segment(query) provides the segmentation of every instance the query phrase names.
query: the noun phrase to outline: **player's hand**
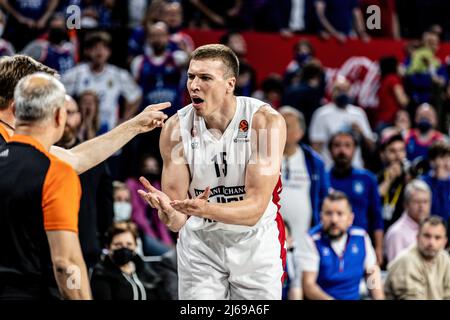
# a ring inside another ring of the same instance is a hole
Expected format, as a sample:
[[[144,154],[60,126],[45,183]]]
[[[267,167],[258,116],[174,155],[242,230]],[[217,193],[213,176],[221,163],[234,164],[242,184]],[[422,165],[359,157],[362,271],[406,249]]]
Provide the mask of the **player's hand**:
[[[164,123],[168,116],[161,111],[162,110],[167,108],[171,106],[171,102],[161,103],[147,106],[144,110],[133,118],[131,120],[138,130],[142,133],[150,131],[158,127],[163,127]]]
[[[210,193],[210,189],[211,188],[207,187],[202,194],[201,194],[194,199],[179,200],[175,200],[169,203],[171,206],[179,212],[188,215],[203,217],[207,214],[207,206],[208,200]]]

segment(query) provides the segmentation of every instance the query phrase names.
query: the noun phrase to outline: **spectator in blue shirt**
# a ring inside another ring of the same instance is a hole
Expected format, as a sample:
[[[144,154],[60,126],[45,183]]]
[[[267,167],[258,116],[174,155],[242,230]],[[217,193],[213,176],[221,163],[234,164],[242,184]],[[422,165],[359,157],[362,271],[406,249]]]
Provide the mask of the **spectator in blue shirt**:
[[[315,6],[317,17],[321,30],[321,36],[327,38],[331,36],[336,38],[339,42],[346,42],[347,38],[353,31],[353,21],[357,32],[363,41],[367,41],[370,39],[366,31],[362,13],[358,6],[358,0],[315,0]]]
[[[322,206],[321,223],[312,229],[306,237],[305,247],[300,254],[301,267],[303,271],[303,288],[305,297],[309,299],[320,300],[338,299],[343,300],[355,300],[360,299],[360,282],[364,276],[368,281],[367,286],[373,299],[384,299],[379,269],[376,263],[376,257],[369,237],[363,229],[352,225],[354,216],[350,202],[344,193],[337,191],[332,191],[325,199]]]
[[[432,170],[420,178],[428,184],[432,192],[431,215],[437,215],[441,217],[446,221],[448,221],[450,216],[450,146],[448,143],[440,141],[432,145],[428,152],[429,159]]]
[[[381,201],[378,189],[378,184],[375,175],[367,170],[354,168],[352,165],[352,161],[356,148],[356,140],[350,132],[343,132],[341,131],[332,136],[329,143],[329,148],[334,164],[330,171],[330,182],[332,189],[342,191],[347,195],[352,206],[355,217],[354,220],[354,225],[364,229],[373,236],[378,264],[383,264],[383,243],[384,227],[381,206]]]

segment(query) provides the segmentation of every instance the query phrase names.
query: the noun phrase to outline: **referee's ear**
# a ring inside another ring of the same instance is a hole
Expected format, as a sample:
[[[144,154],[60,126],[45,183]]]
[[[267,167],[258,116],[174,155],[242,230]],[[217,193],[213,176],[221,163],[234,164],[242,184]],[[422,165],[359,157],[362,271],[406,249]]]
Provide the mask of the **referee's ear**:
[[[54,115],[54,119],[56,126],[56,128],[62,128],[64,129],[66,123],[67,117],[67,112],[65,107],[60,107],[56,109]]]

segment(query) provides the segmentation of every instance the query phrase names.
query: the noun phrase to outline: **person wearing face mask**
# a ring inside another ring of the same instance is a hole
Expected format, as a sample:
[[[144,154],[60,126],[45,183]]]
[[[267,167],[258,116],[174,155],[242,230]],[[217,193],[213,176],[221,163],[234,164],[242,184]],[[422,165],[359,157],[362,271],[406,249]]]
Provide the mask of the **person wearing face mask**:
[[[129,222],[119,222],[112,225],[108,231],[106,238],[106,246],[108,253],[94,268],[91,280],[92,291],[94,300],[152,300],[167,299],[168,295],[165,289],[162,278],[136,253],[138,235],[136,225]]]
[[[104,235],[107,229],[112,223],[114,214],[113,207],[113,189],[112,180],[106,161],[101,163],[85,172],[79,176],[81,184],[82,192],[79,214],[79,224],[78,222],[80,242],[84,258],[89,269],[93,268],[100,258],[103,240],[102,235]],[[80,144],[85,140],[80,136],[80,132],[84,119],[78,104],[71,96],[66,95],[66,101],[67,119],[63,135],[56,145],[63,148],[68,149],[72,148]]]
[[[6,17],[2,10],[0,8],[0,57],[3,56],[11,56],[15,54],[15,51],[13,45],[8,41],[7,40],[2,38],[5,29],[6,21]]]
[[[127,222],[131,220],[132,212],[132,207],[130,201],[130,191],[125,184],[119,181],[114,181],[113,185],[114,191],[114,222]]]
[[[155,209],[150,207],[145,200],[140,197],[137,191],[142,188],[138,179],[131,178],[126,181],[126,186],[130,193],[131,197],[129,201],[132,208],[132,220],[136,223],[142,242],[144,254],[150,256],[161,255],[169,251],[174,245],[174,240],[168,228],[161,222]],[[161,179],[161,171],[159,163],[153,155],[149,154],[144,154],[141,159],[140,163],[139,176],[143,176],[157,188],[160,189]]]
[[[359,300],[361,296],[359,290],[361,280],[365,277],[367,281],[367,286],[373,299],[384,299],[379,268],[376,263],[375,253],[369,237],[365,231],[358,227],[352,226],[354,216],[350,202],[344,193],[337,191],[332,191],[325,199],[322,206],[321,223],[311,229],[305,237],[305,247],[300,253],[300,260],[303,273],[303,291],[306,298],[312,300]]]
[[[442,133],[435,129],[437,125],[437,115],[434,107],[427,103],[422,103],[417,109],[415,115],[415,128],[411,128],[408,132],[405,139],[407,148],[407,156],[408,160],[413,161],[420,157],[423,159],[428,159],[428,150],[432,144],[438,141],[443,141],[447,138]]]
[[[57,70],[60,74],[64,74],[69,69],[75,66],[76,60],[76,48],[69,40],[68,32],[66,28],[66,20],[62,14],[55,14],[50,21],[46,39],[44,38],[39,38],[31,42],[23,49],[22,54],[29,56],[51,68]]]
[[[331,167],[332,161],[327,145],[331,137],[337,132],[351,130],[358,141],[358,146],[355,153],[352,164],[358,168],[364,168],[364,163],[362,155],[362,150],[366,150],[369,152],[375,148],[375,136],[370,127],[366,113],[362,108],[352,105],[349,96],[350,84],[345,77],[338,76],[333,84],[332,95],[334,101],[319,108],[313,113],[310,126],[309,136],[312,147],[322,156],[327,168]]]

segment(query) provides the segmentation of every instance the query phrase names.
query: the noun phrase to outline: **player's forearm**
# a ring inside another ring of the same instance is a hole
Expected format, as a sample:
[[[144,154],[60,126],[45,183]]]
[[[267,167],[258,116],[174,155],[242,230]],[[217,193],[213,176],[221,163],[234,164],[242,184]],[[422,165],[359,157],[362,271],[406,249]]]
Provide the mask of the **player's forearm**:
[[[210,219],[229,224],[253,226],[258,222],[267,207],[268,201],[264,206],[263,202],[252,198],[248,198],[240,201],[225,203],[207,203],[204,218]]]
[[[83,173],[106,159],[112,155],[138,134],[140,133],[139,128],[133,125],[132,119],[120,125],[114,129],[102,135],[91,140],[89,140],[69,150],[70,154],[68,163],[69,162],[77,172],[79,174]]]
[[[304,291],[305,297],[306,297],[311,300],[334,300],[334,299],[320,288],[320,286],[315,283],[314,284],[310,284],[304,285]]]
[[[81,256],[81,251],[79,257],[67,258],[69,259],[59,258],[54,259],[53,266],[56,281],[60,292],[63,298],[67,300],[91,300],[92,298],[88,275],[86,266]]]

